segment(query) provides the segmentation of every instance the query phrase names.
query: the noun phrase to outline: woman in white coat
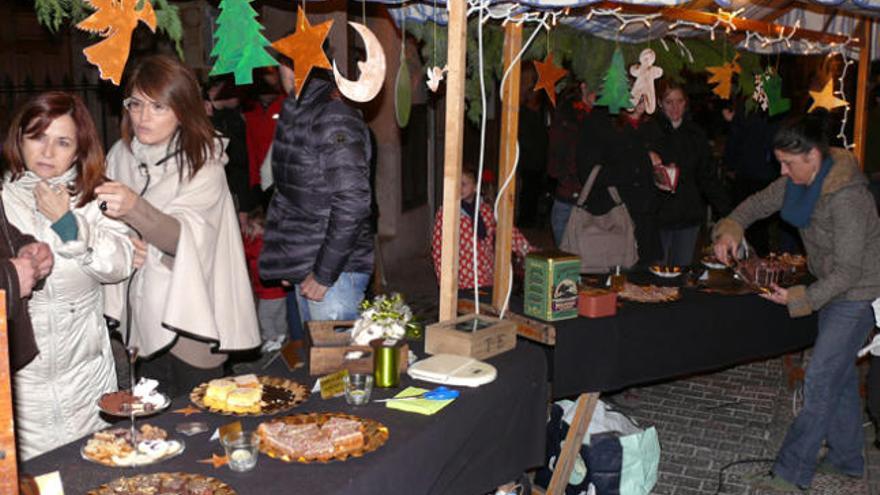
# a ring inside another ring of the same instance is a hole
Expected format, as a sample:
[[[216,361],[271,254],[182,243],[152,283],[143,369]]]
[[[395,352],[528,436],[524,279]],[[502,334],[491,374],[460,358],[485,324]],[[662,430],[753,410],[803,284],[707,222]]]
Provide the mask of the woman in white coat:
[[[20,456],[25,460],[79,438],[105,426],[96,404],[100,395],[117,389],[116,378],[108,331],[103,315],[102,283],[117,283],[132,274],[134,253],[126,225],[101,215],[93,190],[103,180],[104,156],[96,130],[87,109],[78,97],[60,92],[50,92],[39,95],[22,107],[14,118],[3,149],[6,161],[1,198],[10,222],[21,231],[49,244],[55,255],[55,264],[42,289],[33,292],[29,308],[39,355],[14,375],[15,419]]]
[[[122,123],[122,137],[107,154],[107,175],[113,180],[95,189],[106,215],[123,220],[141,235],[147,246],[146,262],[133,278],[127,295],[113,299],[115,304],[108,305],[108,314],[118,318],[143,358],[139,375],[159,379],[160,389],[174,396],[190,392],[199,383],[221,376],[228,351],[253,348],[261,344],[254,303],[247,272],[237,216],[225,178],[225,147],[208,118],[195,75],[175,58],[159,55],[144,58],[129,74]]]

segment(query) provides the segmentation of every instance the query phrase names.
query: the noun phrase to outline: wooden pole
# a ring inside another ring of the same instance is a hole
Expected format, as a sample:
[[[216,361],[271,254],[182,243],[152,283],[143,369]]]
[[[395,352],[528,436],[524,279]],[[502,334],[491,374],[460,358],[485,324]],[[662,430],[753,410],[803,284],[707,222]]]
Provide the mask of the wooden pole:
[[[443,193],[443,211],[439,321],[455,319],[457,310],[460,197],[460,185],[463,142],[464,108],[464,89],[466,62],[467,5],[466,0],[449,0],[447,4],[448,12],[448,65],[446,98]]]
[[[582,393],[577,400],[574,418],[561,448],[551,480],[545,495],[564,495],[576,459],[579,454],[583,439],[586,433],[598,400],[599,393]]]
[[[859,36],[860,50],[855,108],[854,134],[855,154],[860,167],[864,169],[867,127],[867,119],[869,103],[868,99],[870,68],[871,63],[872,21],[868,18],[864,18],[861,24],[862,28],[862,33],[855,33]]]
[[[501,92],[502,96],[502,104],[498,182],[499,188],[514,170],[516,155],[520,99],[521,59],[516,57],[521,49],[523,28],[521,23],[509,22],[505,25],[505,38],[503,52],[503,71],[510,71]],[[510,279],[513,221],[515,206],[515,179],[512,179],[509,185],[500,197],[499,202],[495,246],[493,305],[500,310],[504,304]]]
[[[12,374],[10,368],[8,331],[6,305],[6,291],[0,291],[0,494],[18,495],[19,491],[16,450],[14,428],[12,393]]]

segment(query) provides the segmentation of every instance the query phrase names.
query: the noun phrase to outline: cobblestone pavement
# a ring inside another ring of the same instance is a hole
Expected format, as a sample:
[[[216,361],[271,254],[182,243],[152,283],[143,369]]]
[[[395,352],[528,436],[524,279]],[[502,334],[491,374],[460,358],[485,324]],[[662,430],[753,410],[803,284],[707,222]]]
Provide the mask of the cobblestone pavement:
[[[659,495],[697,495],[718,493],[719,471],[733,462],[754,459],[769,459],[765,462],[731,465],[724,470],[722,493],[760,495],[746,487],[743,476],[763,470],[768,470],[792,417],[793,395],[788,385],[782,359],[771,359],[716,372],[649,386],[633,388],[606,398],[645,426],[654,425],[658,431],[661,443],[661,459],[658,482],[653,492]],[[429,259],[425,258],[407,263],[408,273],[405,279],[397,280],[390,277],[388,289],[402,292],[416,313],[429,322],[437,319],[437,289]],[[809,494],[839,494],[880,495],[880,452],[872,446],[874,429],[866,426],[866,451],[868,468],[864,479],[851,479],[819,474],[815,478]]]

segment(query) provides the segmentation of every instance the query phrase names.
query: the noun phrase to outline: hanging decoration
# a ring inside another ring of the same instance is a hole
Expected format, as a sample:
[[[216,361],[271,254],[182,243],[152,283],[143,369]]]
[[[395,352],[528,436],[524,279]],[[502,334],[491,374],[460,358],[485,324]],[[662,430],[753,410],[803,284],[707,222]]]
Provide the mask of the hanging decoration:
[[[221,0],[219,7],[221,11],[217,19],[217,27],[213,36],[216,42],[211,52],[211,57],[217,57],[210,75],[233,73],[237,85],[253,83],[253,70],[260,67],[277,66],[277,61],[264,49],[270,43],[262,34],[263,27],[256,19],[258,14],[250,5],[251,0]]]
[[[395,113],[397,121],[399,127],[403,128],[407,126],[411,112],[412,94],[412,87],[411,78],[407,61],[404,52],[401,50],[400,64],[395,83]]]
[[[752,100],[756,102],[762,111],[768,111],[768,99],[767,94],[764,88],[764,73],[754,74],[754,91],[752,94]]]
[[[656,60],[656,54],[652,49],[647,48],[642,50],[639,56],[639,63],[635,64],[630,67],[630,73],[635,79],[631,92],[631,101],[633,106],[637,105],[644,96],[645,100],[645,111],[649,114],[653,114],[656,108],[656,98],[654,80],[663,76],[663,69],[653,65]]]
[[[534,61],[534,66],[537,72],[538,79],[532,91],[540,91],[542,88],[546,93],[555,108],[556,102],[556,84],[560,79],[566,75],[568,71],[554,64],[552,53],[548,53],[544,61]]]
[[[603,77],[602,92],[595,105],[608,107],[610,113],[615,115],[619,113],[621,109],[632,108],[632,103],[628,79],[627,78],[625,65],[622,53],[619,47],[616,48],[612,57],[611,64],[609,68]]]
[[[438,91],[440,82],[443,81],[445,73],[448,71],[448,66],[444,66],[442,69],[438,67],[434,66],[435,67],[428,67],[426,71],[427,73],[427,80],[426,84],[433,93]]]
[[[345,78],[341,75],[334,60],[332,67],[335,81],[340,92],[350,100],[358,102],[366,102],[372,100],[381,90],[384,82],[386,71],[386,64],[385,55],[380,43],[372,31],[363,24],[352,22],[347,23],[361,36],[365,49],[365,60],[356,62],[360,73],[359,80],[352,81]]]
[[[138,0],[87,0],[88,4],[97,10],[76,25],[78,29],[102,36],[104,40],[85,48],[83,52],[89,62],[98,67],[101,79],[108,80],[118,86],[129,56],[132,34],[139,22],[144,22],[154,33],[157,25],[156,15],[149,0],[144,0],[141,9],[137,9]]]
[[[297,27],[295,33],[272,43],[272,47],[285,56],[291,59],[294,63],[294,87],[295,97],[298,98],[309,74],[313,68],[332,69],[331,65],[324,52],[323,45],[331,28],[333,23],[332,19],[314,26],[309,23],[303,8],[299,7],[297,13]],[[383,56],[383,76],[384,74],[384,54]]]
[[[836,96],[834,90],[834,82],[833,78],[829,78],[826,82],[821,91],[809,91],[810,95],[813,100],[813,104],[809,107],[808,114],[819,108],[823,108],[829,110],[829,111],[840,107],[847,107],[848,103],[845,99],[841,99]]]
[[[718,66],[707,67],[705,70],[711,74],[707,81],[710,84],[715,84],[711,91],[722,99],[727,100],[731,98],[733,75],[741,72],[741,67],[738,62],[740,54],[736,54],[732,61]]]
[[[767,107],[768,115],[772,117],[787,112],[791,107],[791,100],[782,96],[782,79],[780,75],[774,71],[769,71],[763,78],[763,89],[767,97]]]

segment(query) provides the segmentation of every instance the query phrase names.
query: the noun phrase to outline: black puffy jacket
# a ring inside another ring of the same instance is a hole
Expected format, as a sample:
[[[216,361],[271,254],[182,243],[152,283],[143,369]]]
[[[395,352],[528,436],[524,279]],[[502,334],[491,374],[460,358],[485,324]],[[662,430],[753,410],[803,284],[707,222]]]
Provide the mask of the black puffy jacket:
[[[321,285],[332,286],[342,272],[371,273],[373,268],[373,240],[370,226],[371,196],[369,163],[371,154],[369,132],[360,112],[334,95],[334,86],[329,82],[313,77],[307,84],[298,101],[292,94],[285,102],[277,125],[273,147],[272,170],[276,190],[268,210],[264,239],[264,247],[259,259],[260,276],[266,280],[286,280],[299,284],[310,272]]]

